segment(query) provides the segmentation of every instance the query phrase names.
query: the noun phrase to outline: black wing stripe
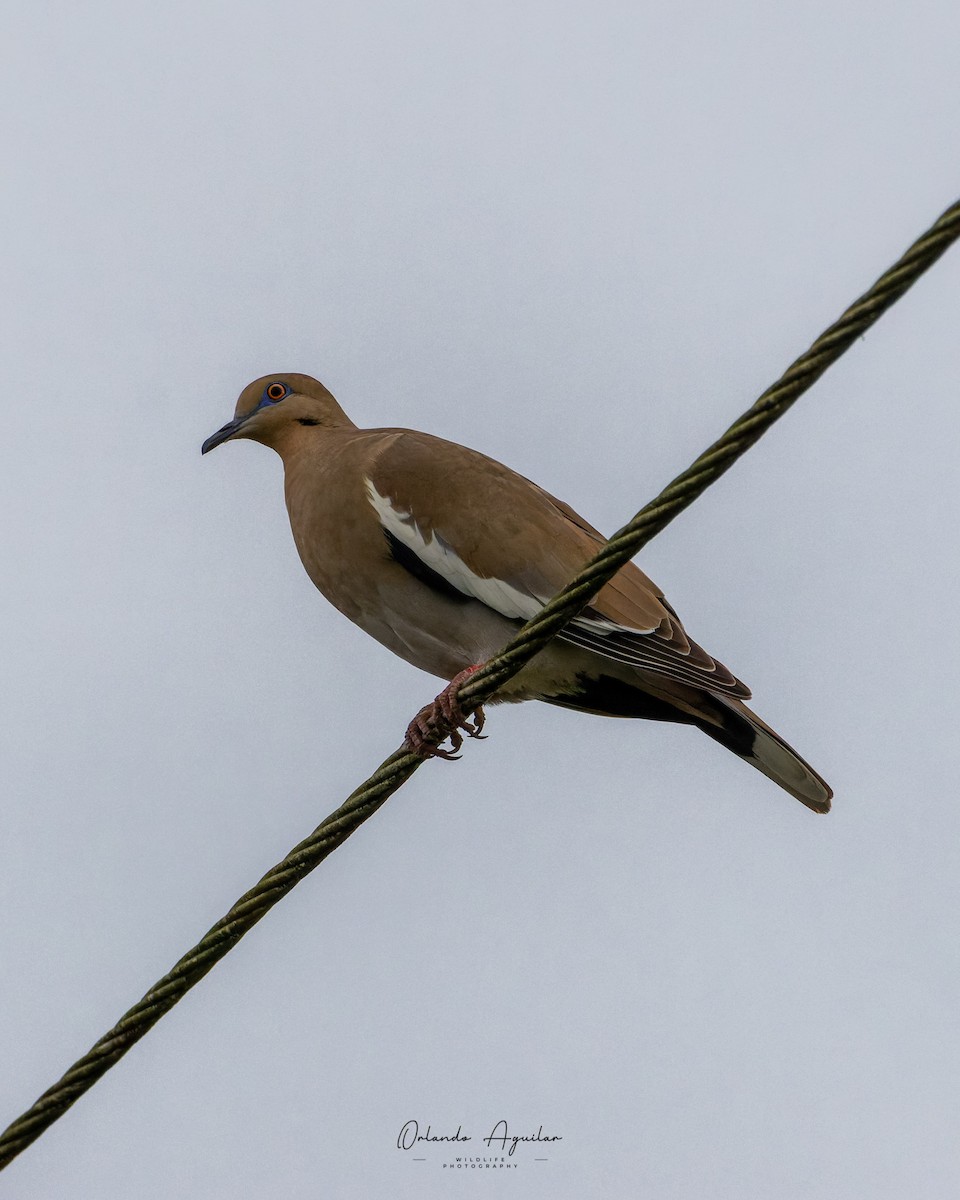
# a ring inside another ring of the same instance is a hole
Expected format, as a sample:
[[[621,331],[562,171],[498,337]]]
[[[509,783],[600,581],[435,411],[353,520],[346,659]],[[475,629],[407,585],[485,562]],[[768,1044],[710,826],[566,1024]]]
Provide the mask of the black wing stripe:
[[[442,575],[427,564],[409,547],[402,542],[386,528],[381,527],[385,536],[391,558],[412,576],[435,592],[460,603],[466,603],[474,598],[461,591]]]

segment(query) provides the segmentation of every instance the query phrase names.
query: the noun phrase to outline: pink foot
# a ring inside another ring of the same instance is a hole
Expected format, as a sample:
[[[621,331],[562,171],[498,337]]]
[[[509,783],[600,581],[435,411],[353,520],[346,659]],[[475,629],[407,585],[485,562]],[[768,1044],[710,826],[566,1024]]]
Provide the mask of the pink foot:
[[[420,710],[408,727],[405,740],[406,747],[422,757],[441,757],[447,759],[455,759],[461,756],[457,753],[463,745],[462,729],[470,738],[481,738],[485,720],[483,709],[479,707],[470,714],[464,713],[460,706],[458,698],[459,687],[483,664],[475,664],[458,673],[433,701]],[[451,744],[451,750],[440,749],[440,744],[449,737]]]

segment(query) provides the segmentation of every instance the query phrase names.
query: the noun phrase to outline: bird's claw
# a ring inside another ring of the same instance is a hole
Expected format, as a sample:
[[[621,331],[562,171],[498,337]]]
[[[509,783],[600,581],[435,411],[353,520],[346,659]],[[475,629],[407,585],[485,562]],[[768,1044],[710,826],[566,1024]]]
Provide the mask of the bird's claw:
[[[464,741],[461,731],[471,738],[486,739],[482,732],[485,722],[485,715],[481,706],[468,714],[463,712],[458,699],[459,688],[479,667],[473,666],[459,673],[432,702],[421,709],[407,728],[404,746],[422,758],[438,757],[453,761],[462,757],[459,753]],[[440,747],[448,737],[452,747],[448,750]]]

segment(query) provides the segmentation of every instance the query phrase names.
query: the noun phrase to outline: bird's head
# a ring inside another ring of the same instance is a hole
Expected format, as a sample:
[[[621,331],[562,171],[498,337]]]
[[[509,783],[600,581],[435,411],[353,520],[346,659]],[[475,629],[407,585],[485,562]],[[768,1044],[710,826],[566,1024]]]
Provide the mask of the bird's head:
[[[324,385],[310,376],[294,373],[278,373],[261,377],[246,387],[238,398],[234,418],[206,440],[200,452],[205,453],[224,442],[236,438],[246,438],[256,440],[275,449],[298,431],[313,427],[336,428],[354,428],[353,424]]]

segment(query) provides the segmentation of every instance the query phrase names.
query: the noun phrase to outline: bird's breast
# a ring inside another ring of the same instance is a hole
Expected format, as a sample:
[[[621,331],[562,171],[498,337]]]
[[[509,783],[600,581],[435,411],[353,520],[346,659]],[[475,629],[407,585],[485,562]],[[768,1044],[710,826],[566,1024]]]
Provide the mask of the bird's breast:
[[[373,508],[364,482],[366,455],[330,454],[320,461],[285,462],[285,491],[293,538],[306,572],[319,591],[346,617],[397,655],[429,673],[449,679],[459,671],[490,656],[510,637],[516,625],[476,600],[458,594],[450,586],[439,587],[425,574],[404,561]]]

